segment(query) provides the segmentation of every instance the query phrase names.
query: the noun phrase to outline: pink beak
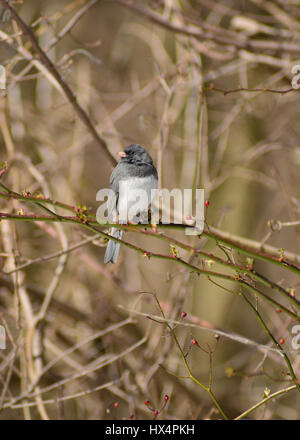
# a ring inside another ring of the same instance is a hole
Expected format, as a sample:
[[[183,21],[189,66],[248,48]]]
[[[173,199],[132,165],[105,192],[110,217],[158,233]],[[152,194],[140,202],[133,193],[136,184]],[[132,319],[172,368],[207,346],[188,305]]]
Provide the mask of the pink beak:
[[[117,154],[122,158],[123,158],[127,156],[125,152],[123,151],[121,151]]]

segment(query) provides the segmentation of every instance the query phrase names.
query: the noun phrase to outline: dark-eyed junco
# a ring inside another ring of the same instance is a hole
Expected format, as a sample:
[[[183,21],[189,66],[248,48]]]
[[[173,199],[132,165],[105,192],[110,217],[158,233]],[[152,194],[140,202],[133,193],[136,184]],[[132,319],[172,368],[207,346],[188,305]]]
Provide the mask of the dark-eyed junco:
[[[131,144],[124,149],[124,151],[119,153],[121,160],[112,172],[110,180],[110,187],[116,196],[108,201],[108,214],[109,218],[113,217],[113,212],[124,215],[124,211],[129,212],[131,207],[138,210],[141,216],[148,210],[148,206],[152,199],[151,195],[151,191],[157,188],[158,177],[156,168],[153,164],[153,160],[146,150],[141,145],[135,144]],[[109,240],[104,259],[104,263],[116,263],[120,247],[120,243]],[[119,229],[113,227],[110,232],[111,236],[121,239],[123,230]],[[133,202],[132,193],[139,191],[146,196],[139,199],[138,204]],[[119,218],[119,223],[127,223],[121,218]]]

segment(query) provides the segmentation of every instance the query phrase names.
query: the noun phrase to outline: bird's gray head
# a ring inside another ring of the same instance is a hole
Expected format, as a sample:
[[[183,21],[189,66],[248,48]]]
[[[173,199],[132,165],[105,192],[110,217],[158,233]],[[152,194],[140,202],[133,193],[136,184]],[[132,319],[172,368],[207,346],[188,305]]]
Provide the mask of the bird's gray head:
[[[122,161],[131,163],[132,162],[141,162],[149,164],[153,164],[153,162],[151,157],[148,153],[141,145],[137,144],[131,144],[124,149],[124,152],[119,153],[120,156]]]

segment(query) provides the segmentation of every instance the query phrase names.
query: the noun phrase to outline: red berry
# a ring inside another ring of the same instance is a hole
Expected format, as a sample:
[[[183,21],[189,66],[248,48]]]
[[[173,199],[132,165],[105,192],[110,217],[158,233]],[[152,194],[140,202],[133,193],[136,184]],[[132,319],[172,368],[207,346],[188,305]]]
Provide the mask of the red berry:
[[[134,414],[130,414],[130,418],[129,416],[130,420],[132,420],[134,419]]]
[[[169,397],[170,396],[166,395],[164,397],[165,402],[168,402],[169,401]]]
[[[154,412],[154,416],[157,417],[159,413],[158,410],[155,410]]]
[[[192,339],[192,344],[194,345],[198,345],[198,343],[196,339]]]
[[[210,201],[208,200],[205,201],[205,205],[207,208],[210,204]]]
[[[147,406],[149,406],[150,402],[151,401],[147,400],[143,403]]]
[[[277,313],[281,313],[283,311],[279,308],[277,308],[276,311]]]
[[[119,403],[117,402],[115,402],[114,405],[115,408],[118,408],[119,407]]]
[[[183,311],[181,314],[181,318],[185,318],[187,315],[187,313]]]
[[[279,341],[280,346],[281,345],[285,343],[285,339],[283,338],[282,337]]]

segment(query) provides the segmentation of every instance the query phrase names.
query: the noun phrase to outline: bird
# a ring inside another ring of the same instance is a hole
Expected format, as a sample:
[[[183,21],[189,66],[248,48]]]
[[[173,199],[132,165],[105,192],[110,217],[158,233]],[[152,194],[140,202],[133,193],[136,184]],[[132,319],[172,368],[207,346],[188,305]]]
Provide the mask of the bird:
[[[151,157],[144,147],[138,144],[132,144],[123,149],[125,150],[118,153],[121,159],[112,172],[110,179],[110,188],[113,192],[114,196],[109,198],[108,203],[108,219],[115,218],[114,214],[122,214],[130,212],[130,208],[134,207],[139,213],[134,219],[134,223],[141,222],[143,215],[148,214],[148,207],[153,198],[153,190],[157,189],[158,179],[158,174]],[[116,263],[120,248],[120,243],[109,239],[104,258],[104,263]],[[145,197],[137,203],[132,201],[129,194],[134,194],[134,190],[141,190],[145,191]],[[123,231],[114,227],[110,231],[110,236],[120,239],[122,238]],[[119,224],[127,222],[119,218]]]

